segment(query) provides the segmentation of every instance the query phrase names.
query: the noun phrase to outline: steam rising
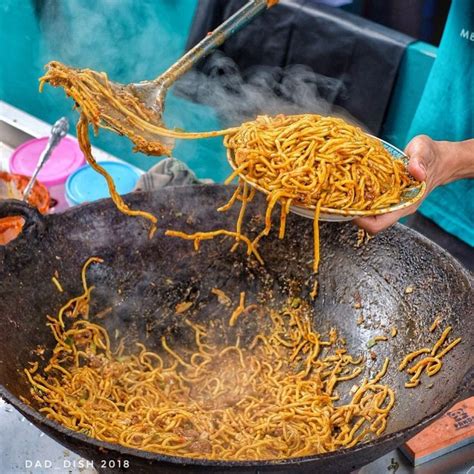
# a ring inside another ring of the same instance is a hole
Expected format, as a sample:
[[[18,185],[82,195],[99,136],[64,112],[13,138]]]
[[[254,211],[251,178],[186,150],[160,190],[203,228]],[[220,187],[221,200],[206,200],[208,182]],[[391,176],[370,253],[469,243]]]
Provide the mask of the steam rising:
[[[113,81],[125,83],[153,79],[175,62],[183,52],[183,45],[193,12],[187,11],[184,16],[182,3],[178,1],[132,0],[70,0],[63,2],[42,0],[40,22],[43,34],[42,59],[44,63],[54,59],[76,67],[86,67],[106,72]],[[298,113],[314,113],[338,115],[355,122],[348,114],[332,105],[336,97],[347,94],[342,79],[334,79],[316,73],[306,66],[291,65],[284,68],[260,66],[241,72],[233,60],[216,51],[207,62],[204,72],[193,70],[184,76],[175,87],[176,95],[167,93],[165,121],[169,127],[177,127],[192,131],[212,130],[254,119],[257,114]],[[201,141],[178,141],[173,155],[186,162],[196,173],[198,177],[222,181],[230,171],[225,156],[221,138]],[[132,154],[129,141],[107,133],[101,133],[95,144],[142,167],[149,169],[157,160],[140,154]],[[60,96],[47,89],[48,108],[56,108]]]
[[[278,67],[261,66],[250,68],[242,73],[234,61],[218,50],[207,62],[203,72],[196,70],[191,71],[179,81],[176,87],[177,93],[191,99],[215,108],[222,121],[227,125],[235,125],[254,118],[257,114],[296,114],[300,113],[343,114],[342,110],[332,105],[336,97],[347,95],[343,80],[328,77],[317,73],[306,65],[290,65],[284,68]]]
[[[110,78],[119,82],[135,82],[139,80],[152,79],[169,66],[181,53],[182,41],[167,22],[157,3],[151,0],[100,0],[70,0],[63,2],[52,0],[45,0],[42,11],[40,22],[45,39],[43,52],[46,62],[55,59],[77,67],[86,67],[107,72]],[[177,7],[167,6],[168,17]]]

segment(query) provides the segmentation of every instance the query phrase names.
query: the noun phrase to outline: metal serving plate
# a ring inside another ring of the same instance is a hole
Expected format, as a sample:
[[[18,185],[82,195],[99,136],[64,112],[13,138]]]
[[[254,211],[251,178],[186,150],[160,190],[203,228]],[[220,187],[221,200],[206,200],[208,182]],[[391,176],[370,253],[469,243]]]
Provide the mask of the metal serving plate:
[[[403,209],[412,205],[419,201],[423,197],[426,187],[425,181],[421,185],[405,190],[401,197],[401,201],[386,208],[366,210],[336,209],[321,207],[319,220],[324,221],[335,222],[350,221],[357,217],[369,216],[385,214]],[[371,136],[381,143],[394,159],[403,161],[407,167],[409,159],[400,149],[389,143],[377,137]],[[314,219],[315,205],[304,207],[296,205],[291,205],[290,211],[306,218]],[[234,158],[233,150],[228,149],[227,154],[228,162],[234,171],[237,167]],[[269,192],[251,180],[239,175],[243,179],[252,186],[263,193],[267,194]]]

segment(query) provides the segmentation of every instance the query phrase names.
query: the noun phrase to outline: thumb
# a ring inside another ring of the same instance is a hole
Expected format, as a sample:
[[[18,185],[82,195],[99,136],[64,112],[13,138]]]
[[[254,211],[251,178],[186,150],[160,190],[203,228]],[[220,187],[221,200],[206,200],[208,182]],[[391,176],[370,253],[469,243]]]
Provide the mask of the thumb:
[[[420,135],[411,140],[404,151],[409,157],[408,171],[413,177],[419,181],[426,181],[428,177],[428,170],[433,157],[433,150],[434,142],[428,136]]]
[[[412,177],[419,181],[426,181],[427,175],[426,166],[425,161],[423,156],[417,155],[412,155],[409,162],[408,167],[408,171]]]

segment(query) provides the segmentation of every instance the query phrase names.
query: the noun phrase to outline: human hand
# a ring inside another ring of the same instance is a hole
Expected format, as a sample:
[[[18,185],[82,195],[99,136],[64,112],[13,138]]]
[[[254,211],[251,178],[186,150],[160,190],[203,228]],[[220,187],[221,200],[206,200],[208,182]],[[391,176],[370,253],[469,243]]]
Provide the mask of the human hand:
[[[417,181],[426,181],[426,189],[423,198],[415,204],[402,210],[380,215],[359,218],[355,219],[354,223],[371,234],[376,234],[392,225],[404,216],[414,213],[421,203],[435,187],[461,178],[465,159],[466,151],[458,147],[472,148],[473,140],[458,143],[441,141],[435,141],[424,135],[420,135],[412,139],[404,151],[409,158],[408,171]]]

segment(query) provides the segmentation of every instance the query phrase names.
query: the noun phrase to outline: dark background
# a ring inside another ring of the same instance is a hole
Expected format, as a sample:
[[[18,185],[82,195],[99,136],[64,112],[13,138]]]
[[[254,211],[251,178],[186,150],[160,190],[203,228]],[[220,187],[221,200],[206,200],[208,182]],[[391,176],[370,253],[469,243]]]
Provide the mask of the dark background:
[[[366,18],[409,35],[413,37],[431,44],[438,46],[440,41],[451,2],[451,0],[354,0],[352,4],[342,7],[346,10],[360,15]]]

